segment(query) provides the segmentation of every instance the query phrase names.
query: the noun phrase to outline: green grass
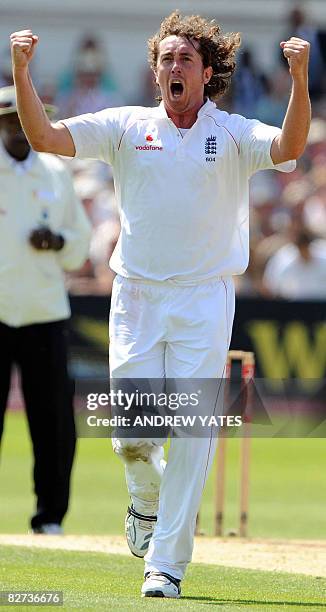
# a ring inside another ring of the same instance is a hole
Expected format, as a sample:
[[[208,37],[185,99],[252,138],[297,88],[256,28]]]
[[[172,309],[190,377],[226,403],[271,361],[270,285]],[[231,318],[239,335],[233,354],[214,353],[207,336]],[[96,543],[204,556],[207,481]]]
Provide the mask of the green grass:
[[[326,579],[281,573],[246,570],[194,564],[189,569],[183,585],[183,598],[179,600],[140,599],[140,587],[142,583],[143,563],[139,560],[119,555],[108,555],[96,553],[54,551],[4,546],[1,551],[0,572],[1,590],[24,590],[35,591],[54,590],[63,591],[64,597],[64,610],[80,609],[119,610],[126,611],[148,610],[155,612],[159,610],[209,610],[214,609],[232,611],[240,610],[281,611],[326,610],[325,596],[326,588]],[[19,606],[19,610],[30,610],[30,607]]]
[[[181,601],[141,600],[139,594],[142,581],[143,563],[139,560],[119,555],[35,549],[2,545],[0,553],[0,590],[59,590],[64,592],[64,610],[87,609],[134,611],[148,609],[152,612],[164,609],[196,610],[234,610],[281,611],[326,610],[326,579],[290,574],[190,564],[183,586],[183,597]],[[326,531],[326,502],[325,441],[321,439],[295,440],[253,440],[250,491],[250,535],[264,537],[324,538]],[[110,442],[102,439],[79,439],[73,478],[71,506],[65,525],[65,533],[102,534],[122,534],[124,514],[128,499],[124,482],[124,469],[120,460],[112,453]],[[0,464],[0,529],[2,533],[27,533],[28,518],[33,509],[31,449],[23,414],[11,412],[7,416]],[[239,441],[229,440],[228,445],[227,530],[237,524],[238,496]],[[214,468],[207,484],[201,510],[201,524],[206,533],[212,533]],[[30,610],[30,607],[19,606],[19,610]]]
[[[257,439],[252,442],[250,488],[250,535],[256,537],[305,538],[324,538],[326,533],[326,472],[325,468],[326,446],[324,439]],[[102,534],[118,534],[123,532],[123,521],[128,498],[124,481],[124,467],[112,451],[110,441],[102,439],[83,439],[78,441],[78,449],[73,476],[71,506],[65,524],[66,533]],[[1,503],[0,508],[0,532],[5,533],[26,533],[29,517],[33,509],[32,478],[32,460],[30,444],[23,414],[8,411],[1,455],[0,474]],[[228,440],[229,451],[227,469],[227,514],[226,529],[237,527],[239,475],[239,440]],[[213,518],[213,483],[215,472],[213,467],[204,495],[201,511],[201,525],[206,534],[212,534]]]

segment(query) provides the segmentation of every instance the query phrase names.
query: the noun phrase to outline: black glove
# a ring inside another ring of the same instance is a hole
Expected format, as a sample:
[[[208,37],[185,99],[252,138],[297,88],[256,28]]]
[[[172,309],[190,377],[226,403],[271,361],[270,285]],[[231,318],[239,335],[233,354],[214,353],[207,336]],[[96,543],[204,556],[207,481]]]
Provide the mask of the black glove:
[[[51,250],[58,251],[62,249],[65,243],[65,241],[62,235],[53,233],[48,227],[39,227],[31,232],[29,239],[30,244],[37,250]]]

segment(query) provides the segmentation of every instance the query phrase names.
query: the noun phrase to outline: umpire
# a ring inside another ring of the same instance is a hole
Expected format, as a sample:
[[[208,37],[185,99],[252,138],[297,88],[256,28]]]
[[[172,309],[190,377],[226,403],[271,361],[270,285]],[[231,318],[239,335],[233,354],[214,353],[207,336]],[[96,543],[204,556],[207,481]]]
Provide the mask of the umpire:
[[[70,479],[75,449],[75,432],[72,397],[72,387],[67,370],[67,333],[66,322],[70,315],[69,303],[64,286],[64,271],[80,268],[87,256],[91,229],[85,213],[75,194],[70,176],[61,160],[52,155],[32,151],[22,130],[17,113],[14,87],[0,88],[0,170],[1,180],[0,203],[0,441],[1,438],[13,364],[18,365],[34,455],[34,483],[36,499],[36,510],[30,522],[33,533],[62,534],[61,524],[68,507]],[[46,111],[51,113],[52,107],[47,106]]]

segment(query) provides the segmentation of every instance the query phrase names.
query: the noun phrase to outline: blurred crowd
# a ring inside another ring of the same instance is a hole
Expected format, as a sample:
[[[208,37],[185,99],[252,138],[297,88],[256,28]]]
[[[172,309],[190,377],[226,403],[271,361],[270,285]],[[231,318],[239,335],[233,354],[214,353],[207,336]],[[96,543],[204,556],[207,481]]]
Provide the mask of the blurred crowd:
[[[237,294],[248,296],[277,297],[288,299],[326,299],[326,32],[312,24],[301,8],[293,8],[288,17],[288,22],[280,38],[286,39],[292,35],[311,41],[310,78],[310,93],[312,102],[313,118],[306,151],[293,173],[260,172],[251,179],[251,260],[247,273],[235,279]],[[132,100],[124,98],[116,83],[105,51],[100,40],[88,34],[82,38],[68,67],[56,84],[46,85],[41,89],[43,102],[53,102],[58,108],[58,118],[96,111],[106,107],[134,104],[148,106],[155,105],[156,90],[150,69],[144,68],[143,83],[139,94]],[[111,288],[113,275],[107,264],[119,234],[119,216],[115,200],[111,168],[100,162],[88,162],[77,160],[66,160],[74,177],[76,191],[82,201],[93,226],[93,231],[89,259],[79,272],[70,274],[67,280],[71,293],[106,294]],[[237,67],[231,90],[221,103],[223,109],[281,127],[289,98],[290,78],[286,63],[279,49],[275,45],[275,64],[271,75],[262,70],[254,49],[243,47],[238,57]],[[0,87],[12,83],[10,56],[1,62]]]

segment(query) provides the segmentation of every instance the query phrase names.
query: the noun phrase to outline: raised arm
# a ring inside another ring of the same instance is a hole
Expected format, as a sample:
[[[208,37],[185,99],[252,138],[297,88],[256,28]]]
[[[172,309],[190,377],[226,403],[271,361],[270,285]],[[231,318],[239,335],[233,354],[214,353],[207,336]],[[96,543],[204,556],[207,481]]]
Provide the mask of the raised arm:
[[[32,148],[37,151],[48,152],[73,157],[75,154],[75,149],[73,141],[69,131],[62,123],[51,123],[46,113],[34,87],[32,81],[29,71],[29,64],[34,54],[38,41],[38,36],[34,35],[31,30],[25,30],[16,32],[11,35],[11,48],[13,71],[13,76],[16,89],[17,105],[19,118],[27,138]]]
[[[293,159],[298,159],[304,151],[309,130],[311,117],[311,108],[308,87],[308,68],[310,44],[308,42],[298,38],[292,37],[288,41],[279,43],[287,60],[288,58],[289,69],[292,79],[292,89],[288,106],[282,128],[282,133],[274,139],[271,149],[271,156],[275,165]]]

